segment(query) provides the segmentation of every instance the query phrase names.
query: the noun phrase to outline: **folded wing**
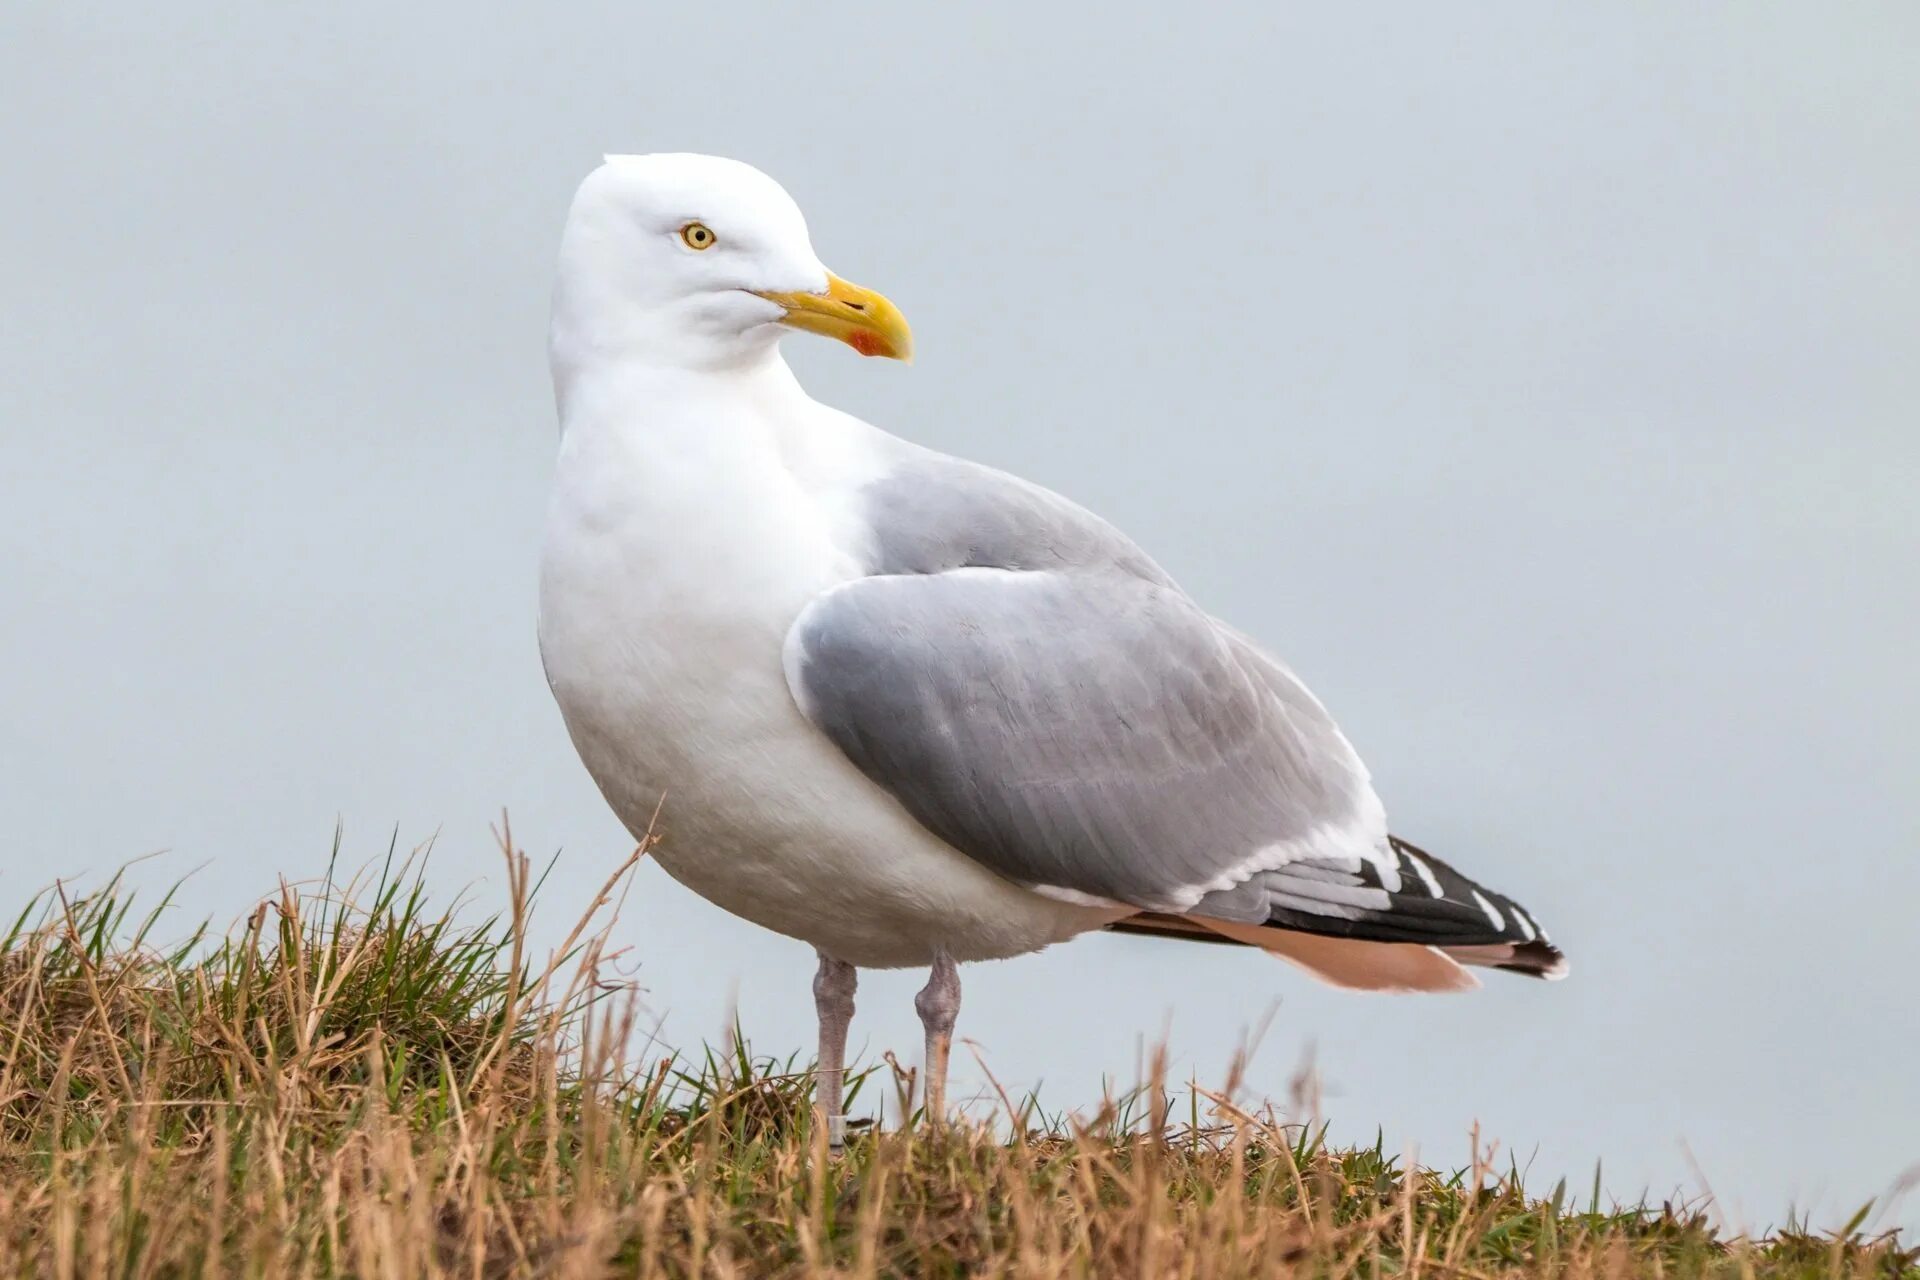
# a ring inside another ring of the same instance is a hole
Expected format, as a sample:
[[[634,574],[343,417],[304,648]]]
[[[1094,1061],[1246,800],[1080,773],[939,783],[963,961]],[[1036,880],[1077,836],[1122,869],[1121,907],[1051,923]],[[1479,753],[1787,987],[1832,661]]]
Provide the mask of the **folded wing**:
[[[1529,915],[1390,835],[1364,766],[1318,702],[1282,665],[1206,614],[1121,536],[1063,499],[981,468],[949,464],[873,497],[879,555],[874,572],[819,597],[795,621],[786,643],[788,679],[800,708],[851,761],[945,842],[1017,883],[1063,899],[1124,904],[1142,912],[1133,927],[1178,920],[1174,933],[1197,927],[1287,953],[1284,933],[1326,939],[1326,945],[1292,942],[1293,958],[1341,985],[1428,989],[1471,984],[1453,960],[1542,971],[1560,962]],[[1383,980],[1367,982],[1369,954]]]

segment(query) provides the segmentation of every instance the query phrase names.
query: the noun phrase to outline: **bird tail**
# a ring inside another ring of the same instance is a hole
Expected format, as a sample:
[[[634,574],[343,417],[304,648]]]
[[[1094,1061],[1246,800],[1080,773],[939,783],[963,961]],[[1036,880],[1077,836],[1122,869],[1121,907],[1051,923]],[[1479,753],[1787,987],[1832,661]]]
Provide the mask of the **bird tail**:
[[[1254,945],[1290,960],[1332,985],[1361,990],[1406,991],[1469,990],[1480,984],[1463,966],[1488,967],[1551,980],[1566,976],[1566,958],[1528,913],[1513,900],[1472,882],[1439,859],[1393,836],[1390,863],[1296,863],[1279,869],[1269,919],[1250,923],[1200,915],[1138,914],[1108,926],[1117,931]]]
[[[1413,944],[1379,943],[1313,934],[1285,928],[1193,916],[1141,913],[1107,925],[1109,931],[1254,947],[1288,960],[1327,984],[1351,990],[1394,992],[1433,992],[1474,990],[1480,981],[1440,948]]]

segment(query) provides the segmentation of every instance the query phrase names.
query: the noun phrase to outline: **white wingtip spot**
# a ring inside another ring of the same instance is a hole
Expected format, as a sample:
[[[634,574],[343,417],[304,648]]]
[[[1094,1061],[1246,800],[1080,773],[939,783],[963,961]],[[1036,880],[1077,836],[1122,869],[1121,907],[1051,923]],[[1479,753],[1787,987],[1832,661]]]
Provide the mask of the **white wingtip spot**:
[[[1505,930],[1506,924],[1503,915],[1485,895],[1476,889],[1472,894],[1475,901],[1481,908],[1488,918],[1493,927],[1497,930]]]
[[[1412,853],[1403,851],[1402,856],[1412,867],[1423,883],[1432,898],[1439,899],[1444,897],[1444,891],[1433,872],[1422,859]]]

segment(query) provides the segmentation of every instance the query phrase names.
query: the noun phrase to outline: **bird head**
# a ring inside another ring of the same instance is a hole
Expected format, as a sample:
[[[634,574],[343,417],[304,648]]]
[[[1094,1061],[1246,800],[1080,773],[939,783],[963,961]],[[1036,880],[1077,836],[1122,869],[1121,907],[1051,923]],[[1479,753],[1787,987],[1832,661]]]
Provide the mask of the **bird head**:
[[[763,356],[786,330],[798,329],[839,339],[862,354],[907,360],[911,352],[911,333],[899,311],[886,297],[838,278],[818,261],[799,207],[779,184],[748,164],[690,153],[611,157],[584,180],[575,197],[563,237],[554,324],[555,358],[602,354],[686,367],[722,367]]]

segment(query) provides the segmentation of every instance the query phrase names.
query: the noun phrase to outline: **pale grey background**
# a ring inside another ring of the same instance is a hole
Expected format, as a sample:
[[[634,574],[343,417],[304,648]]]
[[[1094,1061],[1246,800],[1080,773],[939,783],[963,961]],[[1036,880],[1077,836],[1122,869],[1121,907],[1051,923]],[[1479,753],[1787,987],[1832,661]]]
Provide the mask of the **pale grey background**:
[[[532,623],[536,551],[555,435],[542,348],[553,250],[571,187],[604,150],[701,149],[748,158],[789,184],[828,263],[899,301],[920,338],[914,368],[864,362],[814,339],[787,344],[814,393],[918,439],[1062,488],[1129,529],[1204,602],[1284,653],[1331,706],[1373,766],[1398,828],[1534,907],[1574,955],[1574,978],[1557,988],[1496,979],[1476,998],[1387,1001],[1332,993],[1252,954],[1104,937],[969,974],[962,1025],[1004,1079],[1078,1106],[1168,1027],[1182,1068],[1216,1078],[1239,1032],[1281,1002],[1253,1083],[1276,1094],[1315,1044],[1338,1134],[1460,1159],[1472,1119],[1533,1162],[1542,1187],[1603,1157],[1614,1191],[1698,1189],[1683,1139],[1735,1220],[1763,1225],[1797,1204],[1830,1222],[1920,1159],[1915,661],[1920,299],[1920,8],[1890,5],[1697,11],[1674,6],[1100,7],[862,5],[336,6],[306,21],[261,4],[89,7],[27,2],[0,16],[0,423],[2,898],[160,848],[149,883],[198,867],[187,908],[230,916],[282,874],[317,874],[337,814],[356,858],[441,830],[436,882],[501,892],[486,826],[504,804],[533,850],[564,849],[547,919],[556,924],[628,846],[571,752],[539,674]],[[810,1044],[807,953],[724,917],[647,870],[625,931],[670,1038],[691,1043],[717,1030],[732,989],[759,1045],[780,1052]],[[916,1055],[910,974],[867,978],[855,1042]]]

